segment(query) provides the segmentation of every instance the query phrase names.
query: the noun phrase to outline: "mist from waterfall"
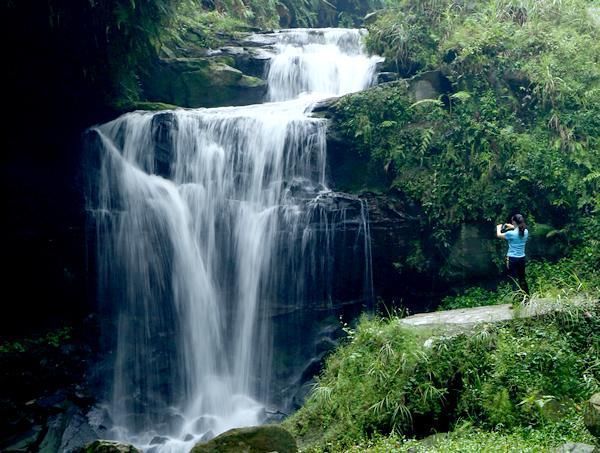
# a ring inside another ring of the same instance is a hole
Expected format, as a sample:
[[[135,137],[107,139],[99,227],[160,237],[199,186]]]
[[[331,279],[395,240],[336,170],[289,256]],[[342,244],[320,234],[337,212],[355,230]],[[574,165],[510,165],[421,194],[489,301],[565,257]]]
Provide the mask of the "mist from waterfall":
[[[344,206],[326,186],[326,121],[308,116],[315,100],[362,89],[371,83],[377,58],[364,54],[359,30],[325,29],[283,31],[254,37],[275,42],[268,76],[269,99],[277,102],[241,107],[130,113],[92,130],[99,166],[89,199],[89,209],[96,221],[98,250],[98,297],[113,321],[109,328],[114,362],[106,408],[113,423],[112,436],[158,452],[188,451],[197,441],[235,427],[261,424],[265,417],[264,406],[269,403],[273,353],[272,318],[276,304],[291,309],[331,303],[335,284],[332,265],[335,245],[341,235],[352,234],[353,255],[361,257],[356,276],[348,269],[349,277],[361,282],[364,299],[371,298],[370,248],[365,204],[347,195],[348,206],[360,206],[360,225],[353,225]],[[165,438],[161,444],[150,445],[156,436]]]

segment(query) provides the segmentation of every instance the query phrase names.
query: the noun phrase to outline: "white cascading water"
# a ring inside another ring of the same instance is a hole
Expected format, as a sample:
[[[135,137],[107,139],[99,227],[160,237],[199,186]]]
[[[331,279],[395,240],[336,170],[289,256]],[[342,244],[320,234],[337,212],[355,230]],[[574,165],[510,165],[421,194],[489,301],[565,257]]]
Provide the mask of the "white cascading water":
[[[155,452],[186,452],[196,443],[233,427],[256,425],[264,421],[264,406],[269,400],[272,346],[270,308],[280,297],[291,306],[329,298],[330,250],[337,226],[346,222],[344,211],[328,211],[327,200],[333,196],[326,183],[325,120],[309,117],[311,106],[317,100],[363,89],[371,83],[378,58],[365,55],[361,43],[361,31],[344,29],[282,31],[253,37],[256,41],[269,40],[275,44],[268,75],[269,100],[276,101],[258,105],[150,113],[134,112],[95,128],[99,165],[90,205],[97,229],[99,298],[107,303],[113,322],[114,368],[107,410],[111,417],[113,437]],[[362,204],[362,223],[356,235],[357,248],[364,257],[364,291],[370,291],[370,255],[366,210]]]

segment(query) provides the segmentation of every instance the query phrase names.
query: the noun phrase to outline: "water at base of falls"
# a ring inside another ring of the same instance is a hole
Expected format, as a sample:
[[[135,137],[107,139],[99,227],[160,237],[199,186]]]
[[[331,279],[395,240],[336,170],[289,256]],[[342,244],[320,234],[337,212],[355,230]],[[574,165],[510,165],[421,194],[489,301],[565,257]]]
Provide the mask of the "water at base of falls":
[[[89,206],[97,231],[98,299],[104,306],[112,372],[104,411],[111,420],[111,436],[155,452],[187,452],[196,443],[234,427],[257,425],[266,421],[265,405],[272,402],[273,317],[282,312],[327,307],[351,286],[358,299],[369,300],[371,290],[369,237],[366,209],[361,200],[331,192],[326,186],[326,121],[308,116],[314,101],[362,89],[370,84],[377,58],[364,55],[358,30],[324,29],[320,30],[293,30],[255,36],[255,40],[270,40],[274,47],[268,78],[270,102],[260,105],[147,113],[133,112],[91,130],[90,152],[98,153],[97,171],[90,185]],[[344,265],[343,276],[336,270]]]

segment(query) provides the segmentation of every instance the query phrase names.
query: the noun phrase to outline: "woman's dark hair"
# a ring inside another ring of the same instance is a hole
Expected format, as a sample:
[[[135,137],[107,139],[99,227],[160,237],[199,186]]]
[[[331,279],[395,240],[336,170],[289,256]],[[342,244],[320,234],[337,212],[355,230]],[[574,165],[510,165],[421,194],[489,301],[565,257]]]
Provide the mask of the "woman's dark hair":
[[[515,222],[517,224],[519,231],[519,235],[522,236],[524,235],[524,230],[525,232],[526,226],[525,221],[523,215],[519,214],[516,214],[512,216],[511,221]]]

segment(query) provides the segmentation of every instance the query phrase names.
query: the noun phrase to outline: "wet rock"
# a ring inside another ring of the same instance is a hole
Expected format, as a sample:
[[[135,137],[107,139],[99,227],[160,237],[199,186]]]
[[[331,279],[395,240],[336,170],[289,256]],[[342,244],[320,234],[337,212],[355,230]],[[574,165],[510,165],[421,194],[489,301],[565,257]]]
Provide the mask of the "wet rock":
[[[214,432],[211,430],[209,430],[202,435],[200,439],[200,442],[207,442],[214,438],[215,436]]]
[[[316,353],[319,354],[325,354],[335,349],[339,343],[339,342],[327,337],[325,337],[318,340],[315,346]]]
[[[207,443],[199,443],[192,449],[191,453],[237,453],[241,452],[254,453],[278,452],[279,453],[294,453],[298,451],[296,443],[294,439],[289,432],[279,426],[273,425],[266,425],[264,426],[232,429],[216,437]]]
[[[301,375],[300,379],[304,382],[308,381],[315,377],[322,369],[324,363],[320,357],[318,358],[314,358],[307,363]]]
[[[156,436],[150,441],[150,445],[159,445],[164,444],[169,440],[167,437],[161,436]]]
[[[387,71],[385,72],[379,72],[377,75],[377,83],[385,83],[394,81],[399,79],[400,77],[399,73]]]
[[[596,393],[590,398],[585,407],[584,412],[584,421],[587,428],[594,436],[600,438],[600,393]]]
[[[236,47],[230,47],[225,50],[225,54],[229,55],[234,59],[232,66],[241,71],[247,75],[260,78],[264,78],[266,75],[268,63],[271,57],[271,54],[261,49],[257,49]]]
[[[230,65],[233,64],[233,57],[207,58],[168,58],[160,59],[149,72],[148,76],[144,83],[145,91],[149,99],[185,107],[211,107],[229,105],[244,105],[260,103],[266,93],[266,82],[258,77],[248,75]]]
[[[201,433],[211,429],[215,427],[215,420],[213,417],[205,416],[199,416],[194,425],[194,431],[197,433]]]
[[[283,421],[283,420],[289,415],[279,410],[274,410],[276,411],[265,411],[265,424],[270,424],[279,423]]]
[[[141,453],[141,451],[132,445],[122,443],[113,441],[103,440],[97,440],[87,445],[84,449],[81,450],[82,453]]]
[[[163,112],[153,116],[151,125],[152,131],[152,137],[155,144],[154,163],[155,173],[166,178],[170,177],[171,169],[171,165],[173,158],[173,152],[175,148],[174,139],[177,133],[178,127],[177,116],[171,112]]]
[[[193,435],[188,433],[184,438],[185,443],[186,442],[191,441],[194,437]]]
[[[84,446],[98,439],[98,434],[92,429],[86,416],[79,411],[75,412],[67,413],[67,423],[62,436],[59,451],[66,453],[78,451],[80,449]]]
[[[429,71],[418,74],[409,80],[409,92],[412,98],[417,101],[425,99],[437,99],[441,94],[445,94],[450,92],[452,88],[450,81],[443,75],[441,71]]]
[[[329,117],[332,112],[332,108],[339,98],[337,97],[334,97],[322,100],[315,103],[312,108],[311,112],[312,116],[325,117]]]
[[[67,421],[65,414],[58,414],[49,418],[46,424],[47,429],[45,434],[39,447],[39,451],[45,453],[45,452],[50,453],[59,451],[63,434],[66,427]]]
[[[7,453],[17,453],[35,451],[35,446],[38,442],[43,429],[41,425],[33,425],[31,428],[24,432],[15,436],[2,446],[1,451]]]

